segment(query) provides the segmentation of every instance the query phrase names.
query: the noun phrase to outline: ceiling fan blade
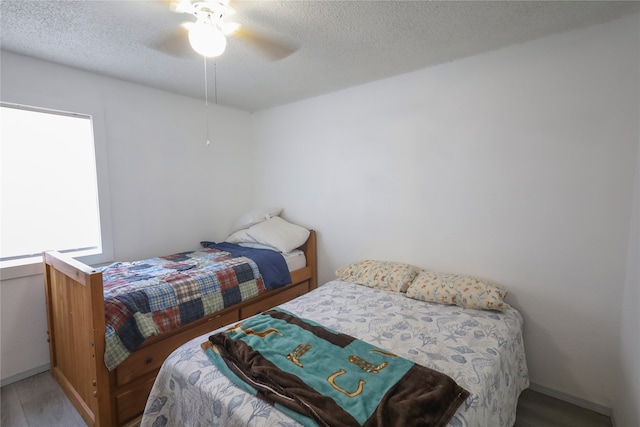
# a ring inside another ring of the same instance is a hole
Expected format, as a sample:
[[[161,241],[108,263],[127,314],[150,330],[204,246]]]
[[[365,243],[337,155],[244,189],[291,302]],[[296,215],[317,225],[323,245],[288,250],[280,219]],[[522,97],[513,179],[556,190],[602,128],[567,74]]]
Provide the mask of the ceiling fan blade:
[[[182,26],[177,26],[172,32],[153,41],[148,46],[150,48],[168,55],[178,58],[192,58],[198,56],[191,47],[188,38],[188,30]]]
[[[192,13],[193,9],[193,6],[189,0],[171,0],[169,3],[169,7],[171,11],[178,13]]]
[[[289,56],[298,50],[299,48],[296,44],[282,39],[270,36],[264,33],[249,29],[244,26],[242,26],[236,30],[231,37],[236,37],[244,41],[248,42],[249,46],[271,60],[275,61],[283,59]]]

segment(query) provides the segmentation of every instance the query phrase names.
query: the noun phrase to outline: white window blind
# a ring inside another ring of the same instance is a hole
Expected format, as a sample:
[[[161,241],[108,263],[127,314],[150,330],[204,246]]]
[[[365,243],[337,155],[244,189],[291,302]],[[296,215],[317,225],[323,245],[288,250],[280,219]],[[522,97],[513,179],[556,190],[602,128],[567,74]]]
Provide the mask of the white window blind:
[[[0,106],[0,163],[1,169],[0,266],[4,267],[39,262],[42,250],[54,250],[70,252],[73,257],[100,253],[102,249],[98,192],[92,118],[88,115],[48,110],[3,103]]]

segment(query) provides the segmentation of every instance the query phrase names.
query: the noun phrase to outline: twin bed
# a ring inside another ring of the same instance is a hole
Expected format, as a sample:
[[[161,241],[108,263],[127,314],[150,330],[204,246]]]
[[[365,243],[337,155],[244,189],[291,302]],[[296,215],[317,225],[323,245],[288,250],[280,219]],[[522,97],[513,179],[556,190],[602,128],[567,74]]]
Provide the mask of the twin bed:
[[[285,260],[288,285],[276,280],[280,272],[275,272],[276,282],[265,284],[266,271],[272,267],[263,263],[261,273],[256,261],[220,249],[205,247],[196,251],[132,263],[116,264],[103,269],[96,269],[57,252],[45,252],[43,258],[51,369],[52,374],[88,425],[101,427],[127,424],[140,418],[158,371],[164,360],[173,350],[194,337],[283,303],[317,287],[316,234],[311,230],[305,242]],[[274,251],[255,249],[257,253]]]
[[[317,288],[316,233],[311,231],[307,240],[300,248],[304,266],[290,266],[290,284],[265,285],[262,270],[253,262],[238,268],[239,256],[218,247],[205,247],[204,258],[228,258],[239,287],[229,286],[229,273],[221,273],[218,266],[204,267],[216,273],[214,280],[194,273],[192,253],[184,253],[162,258],[161,267],[146,261],[129,265],[126,273],[121,272],[121,265],[112,266],[103,273],[56,253],[45,253],[45,277],[52,373],[88,424],[94,426],[124,425],[140,420],[143,427],[176,426],[284,426],[317,425],[318,421],[301,418],[277,405],[278,409],[256,396],[255,392],[235,382],[213,363],[206,345],[213,334],[224,333],[246,319],[275,307],[314,324],[355,338],[418,366],[445,374],[465,391],[444,422],[436,425],[476,427],[514,425],[518,395],[529,385],[522,335],[522,316],[506,304],[498,310],[479,310],[409,298],[406,290],[371,287],[356,283],[347,275]],[[148,289],[123,297],[118,288],[130,291],[131,272],[146,285],[162,276],[162,287],[173,281],[177,308],[168,308],[166,292]],[[125,314],[105,322],[105,313],[114,312],[113,295],[121,312],[130,311],[131,322]],[[112,358],[106,345],[115,340],[126,357]],[[167,332],[162,329],[172,322],[178,327]],[[205,288],[215,288],[212,295],[206,294]],[[170,315],[171,309],[185,324]],[[196,320],[195,311],[204,316]],[[174,269],[168,273],[159,268]]]

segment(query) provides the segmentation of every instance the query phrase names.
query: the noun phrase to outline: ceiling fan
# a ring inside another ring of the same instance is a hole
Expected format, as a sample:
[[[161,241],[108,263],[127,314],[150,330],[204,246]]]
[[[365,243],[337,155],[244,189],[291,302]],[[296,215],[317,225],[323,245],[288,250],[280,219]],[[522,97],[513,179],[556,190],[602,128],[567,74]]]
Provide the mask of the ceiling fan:
[[[230,6],[230,0],[176,0],[170,2],[170,9],[177,13],[193,15],[195,21],[186,22],[175,32],[154,44],[157,49],[174,56],[185,56],[184,50],[189,44],[194,51],[205,57],[217,57],[224,53],[227,43],[227,36],[231,36],[248,43],[250,47],[254,48],[272,60],[278,60],[290,55],[297,50],[297,46],[292,43],[281,38],[270,36],[263,32],[256,32],[237,22],[229,21],[229,17],[236,15],[235,9]]]
[[[172,10],[179,13],[186,13],[194,15],[197,19],[195,23],[191,22],[187,24],[189,42],[192,48],[198,53],[206,57],[216,57],[222,54],[226,47],[226,36],[231,34],[240,28],[240,24],[225,21],[225,17],[235,14],[235,10],[228,5],[228,1],[224,0],[210,1],[200,1],[180,0],[182,1],[172,3]]]

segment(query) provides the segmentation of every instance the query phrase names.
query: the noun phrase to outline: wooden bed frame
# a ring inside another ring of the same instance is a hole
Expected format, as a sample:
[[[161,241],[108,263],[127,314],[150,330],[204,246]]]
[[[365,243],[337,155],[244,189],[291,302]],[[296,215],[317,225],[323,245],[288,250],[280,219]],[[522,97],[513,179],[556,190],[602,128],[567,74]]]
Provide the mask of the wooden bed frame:
[[[106,427],[130,423],[140,417],[159,368],[170,353],[186,341],[230,323],[237,321],[292,299],[317,287],[316,231],[312,231],[307,241],[300,249],[305,252],[307,266],[291,273],[292,283],[220,311],[168,333],[146,339],[141,346],[113,371],[108,371],[104,362],[105,340],[105,311],[103,291],[102,273],[89,266],[57,252],[44,252],[43,259],[51,369],[54,377],[89,426]]]

